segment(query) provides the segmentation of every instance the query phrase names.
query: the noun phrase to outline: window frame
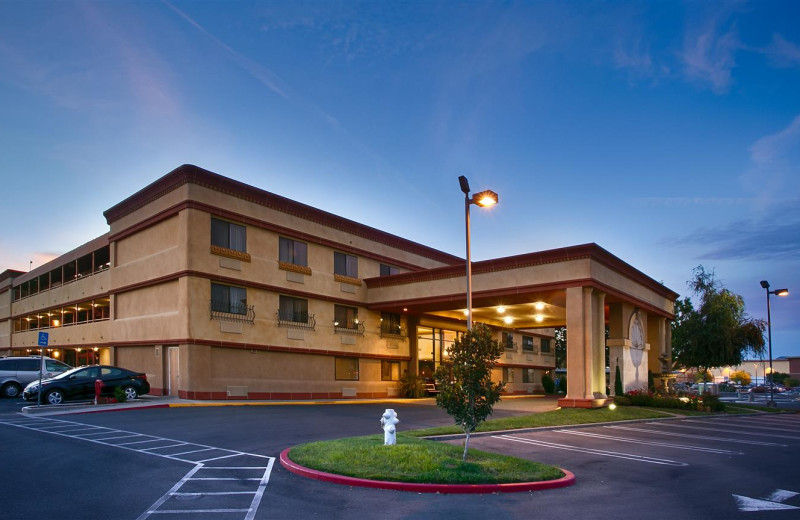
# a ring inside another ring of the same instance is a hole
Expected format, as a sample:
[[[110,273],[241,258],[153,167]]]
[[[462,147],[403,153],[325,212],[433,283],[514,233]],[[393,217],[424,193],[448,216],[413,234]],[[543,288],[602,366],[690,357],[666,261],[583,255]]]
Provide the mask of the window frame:
[[[360,381],[360,361],[358,357],[348,356],[334,356],[334,376],[336,381]],[[354,362],[355,366],[355,370],[351,369],[354,367],[343,367],[342,364],[346,362]],[[346,377],[348,373],[351,377]],[[341,369],[343,373],[339,373]]]
[[[334,275],[342,276],[347,278],[358,279],[358,257],[350,254],[338,251],[334,251]]]
[[[308,243],[283,236],[279,236],[279,262],[295,266],[308,267]]]
[[[247,253],[247,226],[226,220],[211,215],[210,240],[211,247],[217,247],[222,249],[239,253]],[[219,241],[221,237],[219,233],[222,229],[220,224],[225,226],[226,230],[224,234],[224,238],[223,243],[215,243],[215,236]],[[242,233],[242,237],[235,237],[233,233],[236,229],[241,229]]]

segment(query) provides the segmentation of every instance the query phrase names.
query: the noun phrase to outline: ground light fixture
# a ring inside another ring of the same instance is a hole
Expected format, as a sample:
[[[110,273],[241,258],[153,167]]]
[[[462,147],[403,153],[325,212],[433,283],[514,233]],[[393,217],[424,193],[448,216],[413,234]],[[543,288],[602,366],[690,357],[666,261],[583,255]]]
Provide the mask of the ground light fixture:
[[[782,296],[783,297],[788,296],[789,292],[787,288],[770,291],[770,285],[768,281],[762,280],[760,283],[761,287],[766,290],[767,306],[768,318],[767,322],[768,326],[768,348],[769,362],[770,400],[767,404],[768,407],[776,407],[777,405],[774,400],[774,375],[772,359],[771,332],[770,295]]]
[[[465,217],[466,239],[466,285],[467,307],[467,329],[471,332],[472,324],[472,305],[471,282],[471,264],[470,241],[470,205],[473,204],[484,208],[493,206],[498,203],[498,194],[491,190],[487,190],[477,193],[470,197],[470,188],[469,183],[466,177],[462,175],[458,178],[461,190],[465,196]]]

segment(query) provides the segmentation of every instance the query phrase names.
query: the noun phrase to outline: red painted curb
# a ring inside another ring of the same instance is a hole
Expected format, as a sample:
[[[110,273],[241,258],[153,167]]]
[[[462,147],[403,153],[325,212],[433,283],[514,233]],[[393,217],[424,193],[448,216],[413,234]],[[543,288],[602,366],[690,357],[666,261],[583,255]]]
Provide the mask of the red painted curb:
[[[289,459],[290,447],[281,452],[280,459],[281,465],[291,472],[306,477],[332,483],[352,486],[403,491],[430,493],[457,494],[479,494],[506,492],[536,491],[570,486],[575,483],[575,477],[573,473],[563,469],[565,476],[560,479],[547,481],[498,484],[428,484],[370,480],[327,473],[300,466]]]

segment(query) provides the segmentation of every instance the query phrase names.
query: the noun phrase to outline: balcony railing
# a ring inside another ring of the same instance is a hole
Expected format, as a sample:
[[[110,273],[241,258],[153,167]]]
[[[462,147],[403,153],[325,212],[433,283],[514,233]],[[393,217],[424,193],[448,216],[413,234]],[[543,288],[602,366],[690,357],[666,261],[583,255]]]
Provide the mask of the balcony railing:
[[[224,321],[233,322],[254,324],[255,315],[254,306],[245,304],[225,301],[210,300],[210,319]]]
[[[380,338],[398,339],[405,340],[407,336],[406,329],[399,325],[386,322],[381,322],[380,333]]]
[[[334,332],[337,333],[350,334],[354,334],[363,335],[365,330],[364,322],[360,320],[355,319],[341,321],[339,320],[334,320]]]
[[[284,327],[310,330],[314,330],[316,322],[314,315],[306,312],[297,312],[278,309],[277,313],[278,327]]]

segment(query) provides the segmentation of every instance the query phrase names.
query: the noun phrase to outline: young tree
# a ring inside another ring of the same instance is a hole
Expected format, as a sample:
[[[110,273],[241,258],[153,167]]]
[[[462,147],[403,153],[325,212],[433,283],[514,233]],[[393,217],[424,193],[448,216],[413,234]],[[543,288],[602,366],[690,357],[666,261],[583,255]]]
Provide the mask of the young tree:
[[[766,327],[764,321],[751,318],[746,314],[743,298],[722,287],[713,272],[706,272],[702,265],[693,270],[694,278],[687,284],[699,300],[699,307],[695,310],[689,298],[675,302],[676,318],[672,325],[673,360],[679,366],[687,368],[698,368],[702,374],[711,368],[740,365],[745,354],[749,352],[755,355],[763,355],[765,344],[763,333]]]
[[[449,362],[440,366],[436,371],[435,378],[439,392],[436,397],[437,406],[443,408],[466,433],[462,462],[466,460],[470,435],[480,423],[490,415],[494,404],[498,401],[506,383],[494,383],[491,379],[492,369],[504,351],[503,345],[492,337],[491,329],[486,325],[478,323],[473,326],[472,330],[457,338],[448,349]]]
[[[731,374],[730,379],[732,381],[739,385],[749,385],[751,382],[751,377],[749,373],[745,371],[741,370],[740,371],[736,371]]]

